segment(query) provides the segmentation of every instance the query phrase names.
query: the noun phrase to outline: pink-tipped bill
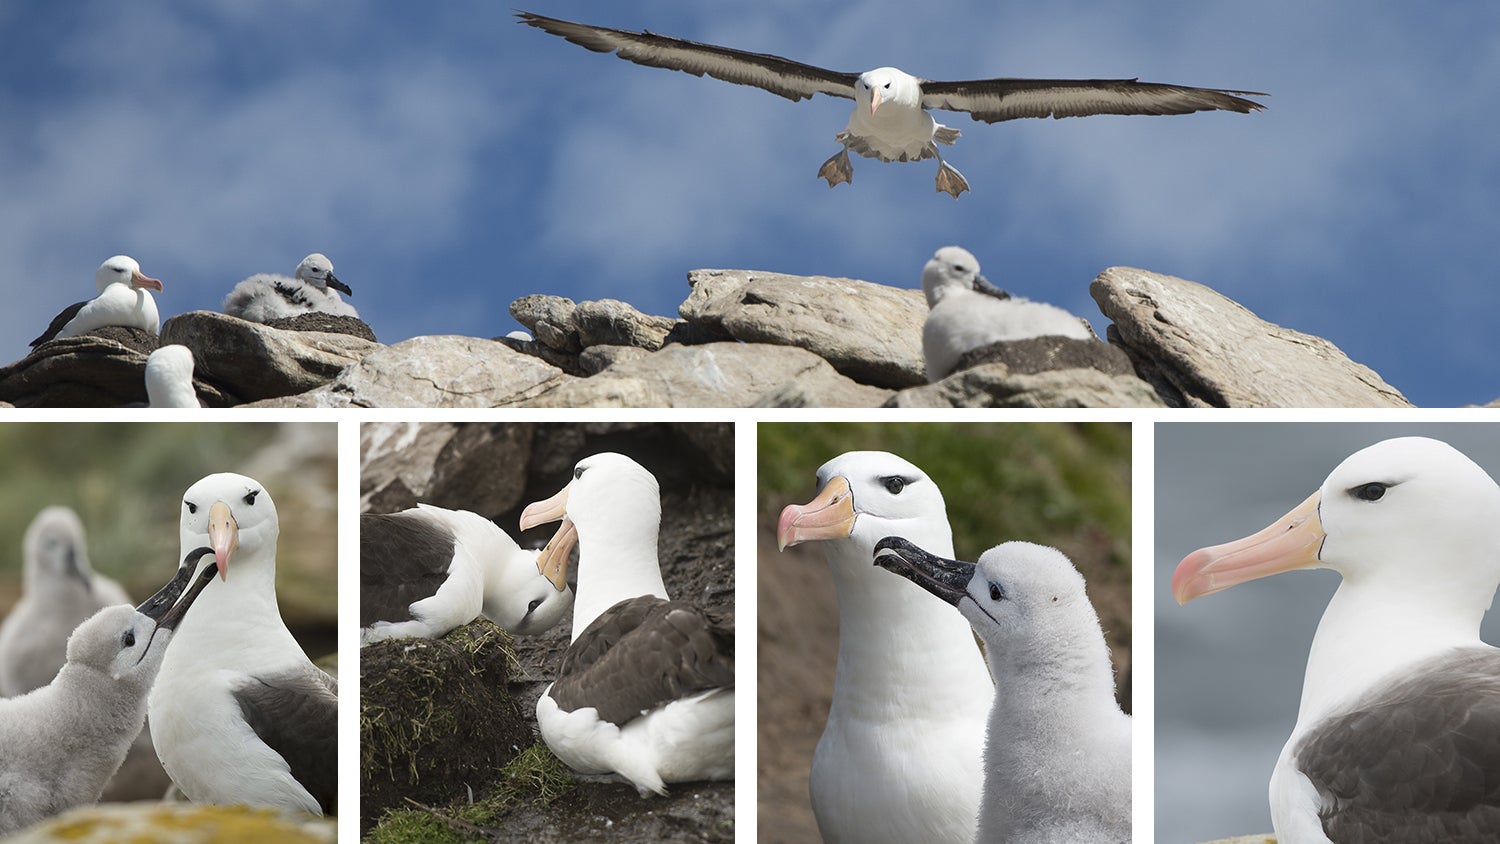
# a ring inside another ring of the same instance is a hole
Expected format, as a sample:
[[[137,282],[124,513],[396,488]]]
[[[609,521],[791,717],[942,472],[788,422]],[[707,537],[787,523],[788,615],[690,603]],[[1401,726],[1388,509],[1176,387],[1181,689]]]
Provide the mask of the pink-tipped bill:
[[[813,500],[804,505],[789,505],[782,510],[778,522],[777,536],[779,549],[814,540],[847,538],[852,532],[857,515],[852,500],[852,491],[846,478],[838,476],[830,480]]]
[[[217,501],[210,507],[208,533],[210,546],[213,550],[221,579],[227,580],[227,570],[229,561],[238,546],[238,528],[229,506],[221,501]]]
[[[1319,564],[1319,552],[1326,536],[1318,514],[1320,494],[1314,493],[1289,513],[1261,531],[1242,539],[1194,551],[1180,562],[1173,575],[1172,588],[1174,597],[1180,604],[1252,580],[1290,570],[1313,567]]]

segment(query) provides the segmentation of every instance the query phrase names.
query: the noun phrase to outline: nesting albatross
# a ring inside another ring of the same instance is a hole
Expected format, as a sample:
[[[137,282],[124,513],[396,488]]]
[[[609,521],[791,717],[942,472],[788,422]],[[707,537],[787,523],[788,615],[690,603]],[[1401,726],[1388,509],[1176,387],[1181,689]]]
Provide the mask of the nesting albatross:
[[[661,509],[658,481],[649,471],[624,455],[600,452],[576,463],[573,480],[553,497],[527,506],[521,517],[521,529],[561,519],[562,523],[542,557],[566,559],[575,542],[580,550],[571,644],[564,654],[556,680],[537,700],[538,728],[551,751],[569,767],[586,774],[618,774],[632,783],[641,795],[666,793],[667,783],[734,779],[734,639],[733,620],[667,596],[657,557]]]
[[[152,737],[166,770],[184,794],[193,802],[277,806],[323,815],[336,809],[336,682],[309,661],[281,618],[275,591],[275,567],[279,520],[269,493],[256,480],[229,472],[201,478],[184,493],[179,534],[183,548],[211,547],[213,554],[204,564],[216,563],[221,580],[205,590],[198,610],[181,624],[148,700]]]
[[[848,151],[885,161],[939,160],[936,189],[956,198],[970,187],[961,173],[943,160],[936,144],[954,145],[961,132],[936,122],[926,110],[933,109],[968,112],[974,120],[990,123],[1020,118],[1067,117],[1104,114],[1169,115],[1215,110],[1247,113],[1264,107],[1242,96],[1268,96],[1257,92],[1208,89],[1124,79],[1107,80],[997,79],[943,82],[918,78],[891,66],[860,73],[837,72],[772,55],[749,52],[655,34],[606,28],[519,12],[520,21],[596,52],[611,52],[634,63],[686,72],[759,88],[795,101],[822,94],[856,101],[846,129],[834,136],[843,148],[824,163],[817,174],[832,186],[853,180]]]
[[[16,698],[0,699],[0,835],[7,835],[71,808],[97,802],[107,782],[120,766],[145,722],[147,696],[176,627],[213,575],[212,563],[183,596],[194,568],[185,564],[169,584],[137,609],[125,604],[104,608],[79,625],[67,642],[67,662],[50,684]]]
[[[1006,542],[985,552],[976,564],[937,557],[896,536],[879,541],[873,563],[904,577],[957,608],[982,640],[997,689],[985,736],[984,792],[976,841],[1015,844],[1117,844],[1131,840],[1131,721],[1116,704],[1112,663],[1097,616],[1086,595],[1084,580],[1065,555],[1052,548],[1025,542]]]
[[[128,256],[116,255],[105,261],[96,272],[97,295],[94,299],[73,304],[56,316],[45,331],[28,344],[34,348],[50,340],[77,336],[106,326],[120,326],[138,328],[154,335],[159,332],[160,322],[158,310],[150,290],[163,291],[162,281],[141,274],[138,262]]]
[[[1281,842],[1494,842],[1500,835],[1500,651],[1479,639],[1480,622],[1500,585],[1500,489],[1486,472],[1448,444],[1423,437],[1389,439],[1352,454],[1335,468],[1316,493],[1271,526],[1244,539],[1195,551],[1182,560],[1173,575],[1173,594],[1180,604],[1254,579],[1294,569],[1332,568],[1344,578],[1320,621],[1309,652],[1297,722],[1278,759],[1270,779],[1270,814]]]
[[[905,580],[871,565],[877,541],[896,535],[952,557],[952,536],[941,491],[921,469],[892,453],[855,450],[828,461],[816,472],[820,493],[807,504],[786,506],[778,521],[778,543],[782,548],[810,541],[822,541],[834,579],[839,607],[839,646],[832,704],[812,761],[809,793],[823,841],[871,844],[921,841],[968,844],[974,840],[982,779],[981,749],[995,688],[968,623],[942,601]]]
[[[539,559],[539,552],[523,549],[493,522],[476,513],[420,504],[395,514],[362,514],[360,522],[361,644],[397,637],[437,637],[482,615],[512,634],[533,635],[551,628],[572,604],[573,594],[566,581],[567,555],[552,555],[545,562]]]
[[[334,275],[332,262],[321,253],[313,253],[304,258],[298,265],[292,278],[272,273],[255,274],[238,283],[224,300],[223,309],[226,314],[259,323],[315,312],[358,318],[358,311],[339,296],[339,292],[352,296],[352,290]]]

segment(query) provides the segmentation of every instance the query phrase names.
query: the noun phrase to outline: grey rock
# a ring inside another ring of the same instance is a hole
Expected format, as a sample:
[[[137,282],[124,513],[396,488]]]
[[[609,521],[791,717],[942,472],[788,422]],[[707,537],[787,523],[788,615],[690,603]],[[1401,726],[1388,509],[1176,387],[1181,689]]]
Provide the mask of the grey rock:
[[[572,322],[577,330],[579,341],[584,348],[596,345],[615,345],[632,346],[654,351],[663,346],[676,321],[667,317],[646,315],[625,302],[612,299],[580,302],[573,311]]]
[[[115,407],[148,402],[144,384],[144,369],[148,354],[159,346],[157,336],[136,328],[109,326],[79,336],[55,340],[42,344],[25,358],[0,370],[0,401],[19,407]],[[206,406],[224,406],[234,403],[233,397],[199,377],[195,377],[195,387]]]
[[[1091,295],[1113,323],[1108,330],[1109,341],[1122,346],[1139,372],[1171,406],[1210,407],[1411,407],[1405,397],[1371,370],[1348,359],[1332,342],[1263,321],[1249,310],[1200,283],[1132,268],[1114,267],[1099,275],[1091,284]]]
[[[572,319],[576,306],[573,300],[564,297],[542,294],[530,294],[514,300],[509,309],[511,315],[529,330],[536,339],[559,351],[577,353],[583,348]]]
[[[436,459],[458,430],[457,424],[444,422],[371,422],[360,425],[361,483],[361,512],[394,512],[411,506],[424,499],[430,488]],[[380,506],[371,505],[372,499],[381,496],[393,499]],[[394,489],[400,493],[387,493]]]
[[[649,356],[651,352],[643,348],[632,346],[606,345],[596,345],[585,349],[578,357],[578,364],[584,375],[594,375],[617,363],[627,360],[635,360]]]
[[[331,384],[296,396],[255,403],[255,407],[489,407],[521,405],[563,383],[577,380],[539,359],[515,351],[501,343],[474,337],[440,335],[419,337],[379,349],[343,371]]]
[[[922,292],[842,278],[807,277],[743,270],[694,270],[687,275],[693,291],[678,309],[682,318],[712,331],[726,333],[740,341],[802,347],[829,361],[839,372],[859,382],[881,387],[900,388],[925,383],[925,366],[921,346],[922,325],[928,310]]]
[[[522,340],[508,336],[491,338],[496,342],[500,343],[516,351],[536,357],[568,374],[581,377],[590,374],[581,363],[581,354],[560,351],[537,340]]]
[[[1048,408],[1121,407],[1160,407],[1165,405],[1148,384],[1132,375],[1111,375],[1091,369],[1066,369],[1027,374],[1012,372],[1005,364],[993,363],[958,372],[936,383],[900,391],[887,403],[887,407],[916,408],[979,407],[1044,407]]]
[[[1085,340],[1056,336],[1043,336],[1019,340],[999,342],[972,350],[960,357],[954,368],[955,372],[989,363],[1004,363],[1012,374],[1033,374],[1045,371],[1067,369],[1094,369],[1106,374],[1134,376],[1135,371],[1128,356],[1120,348],[1095,340]]]
[[[378,343],[342,333],[284,330],[210,311],[194,311],[171,317],[162,326],[162,344],[180,343],[192,350],[195,360],[195,377],[243,403],[294,395],[329,383],[346,367],[381,347]]]

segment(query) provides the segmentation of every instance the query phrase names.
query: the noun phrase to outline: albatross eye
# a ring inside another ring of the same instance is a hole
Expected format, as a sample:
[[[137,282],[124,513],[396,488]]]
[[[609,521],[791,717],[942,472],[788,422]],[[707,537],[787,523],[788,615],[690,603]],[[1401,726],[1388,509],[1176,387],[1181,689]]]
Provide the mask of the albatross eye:
[[[533,612],[543,602],[539,597],[538,599],[534,599],[529,603],[527,613],[528,615]]]
[[[246,494],[243,499],[246,505],[252,506],[255,504],[255,500],[261,491],[257,489],[258,490],[253,490]]]
[[[196,514],[198,508],[196,504],[192,502],[186,501],[184,503],[188,510],[189,514]]]
[[[121,644],[122,648],[129,648],[134,646],[135,642],[135,635],[133,629],[124,632],[121,637]]]
[[[585,467],[579,466],[575,468],[573,476],[575,480],[581,478],[581,477],[585,470]]]
[[[998,584],[991,582],[989,585],[989,596],[992,601],[999,601],[1004,600],[1005,596],[1003,591]]]
[[[891,87],[891,83],[887,81],[882,87],[886,89],[888,89]]]
[[[1387,489],[1387,484],[1376,482],[1372,482],[1357,487],[1352,491],[1356,497],[1362,500],[1371,502],[1381,500]]]
[[[881,479],[882,484],[889,493],[893,495],[898,495],[903,491],[906,481],[902,478],[898,476],[890,476]]]

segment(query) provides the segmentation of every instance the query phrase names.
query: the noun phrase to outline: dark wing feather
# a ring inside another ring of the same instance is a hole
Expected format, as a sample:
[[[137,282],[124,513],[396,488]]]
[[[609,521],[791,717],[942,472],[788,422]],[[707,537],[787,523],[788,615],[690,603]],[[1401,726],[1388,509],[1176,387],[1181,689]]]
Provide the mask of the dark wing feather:
[[[30,342],[30,347],[34,348],[43,343],[55,338],[65,325],[70,321],[87,305],[89,301],[82,301],[69,306],[56,316],[42,334]]]
[[[1418,675],[1401,679],[1363,699],[1355,708],[1324,721],[1300,741],[1295,751],[1297,765],[1319,791],[1323,829],[1334,842],[1500,842],[1500,650],[1467,649],[1436,663]]]
[[[433,595],[446,580],[455,551],[455,540],[451,532],[416,514],[398,513],[394,514],[364,514],[360,518],[361,582],[360,625],[366,628],[378,621],[401,622],[411,620],[410,605]]]
[[[232,692],[245,720],[260,739],[287,762],[292,775],[318,802],[325,814],[335,814],[337,809],[337,697],[324,673],[308,664],[305,669],[284,674],[252,678]]]
[[[795,101],[810,98],[817,93],[851,99],[858,74],[836,72],[772,55],[743,51],[655,34],[648,31],[638,32],[599,27],[546,17],[527,12],[517,12],[519,22],[538,28],[595,52],[614,52],[621,58],[641,65],[682,71],[697,76],[707,75],[726,82],[756,87]]]
[[[596,707],[601,719],[621,725],[662,704],[699,692],[734,686],[734,621],[686,603],[645,596],[618,602],[589,625],[565,652],[557,681],[549,693],[562,710],[570,712],[585,707]]]
[[[1269,96],[1263,93],[1199,88],[1157,83],[1143,83],[1134,79],[1096,80],[992,79],[954,82],[922,81],[922,104],[923,108],[967,112],[976,120],[990,123],[1019,118],[1070,117],[1104,114],[1139,115],[1174,115],[1210,110],[1223,110],[1244,113],[1264,109],[1263,105],[1236,95]]]

